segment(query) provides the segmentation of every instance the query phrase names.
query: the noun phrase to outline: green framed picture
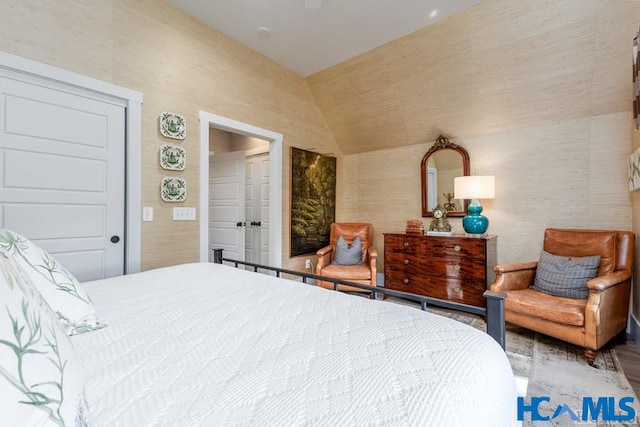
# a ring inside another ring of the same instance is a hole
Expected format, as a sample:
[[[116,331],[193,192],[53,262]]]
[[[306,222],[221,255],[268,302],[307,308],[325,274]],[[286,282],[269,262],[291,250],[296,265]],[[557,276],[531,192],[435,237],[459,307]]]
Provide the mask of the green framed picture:
[[[336,175],[336,158],[322,154],[291,147],[291,222],[290,257],[313,254],[318,250],[329,244],[330,225],[335,221]]]

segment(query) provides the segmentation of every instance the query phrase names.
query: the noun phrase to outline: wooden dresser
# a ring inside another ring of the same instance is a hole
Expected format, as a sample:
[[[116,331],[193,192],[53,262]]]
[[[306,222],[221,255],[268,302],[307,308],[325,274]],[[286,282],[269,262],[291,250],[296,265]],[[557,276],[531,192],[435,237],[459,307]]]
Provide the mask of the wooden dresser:
[[[497,236],[484,236],[474,237],[462,235],[456,235],[448,237],[413,234],[400,234],[384,233],[384,267],[385,287],[396,290],[468,304],[485,308],[484,292],[495,279],[493,268],[496,263]]]

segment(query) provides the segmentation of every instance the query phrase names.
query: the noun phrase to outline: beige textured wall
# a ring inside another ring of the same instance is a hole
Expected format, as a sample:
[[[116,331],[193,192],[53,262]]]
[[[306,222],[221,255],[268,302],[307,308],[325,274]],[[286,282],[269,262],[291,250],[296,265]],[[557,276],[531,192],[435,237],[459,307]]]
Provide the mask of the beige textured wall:
[[[231,151],[231,133],[220,129],[214,128],[209,128],[209,151],[215,153],[225,153]]]
[[[198,128],[198,111],[202,110],[284,134],[283,230],[285,237],[283,244],[283,258],[285,266],[305,268],[301,259],[289,261],[288,248],[289,147],[317,147],[318,151],[340,153],[321,113],[304,79],[215,31],[160,0],[29,0],[2,0],[2,12],[0,16],[0,50],[46,63],[139,91],[144,93],[142,165],[143,206],[154,206],[155,221],[142,223],[142,268],[146,269],[198,260],[198,222],[171,221],[171,209],[175,204],[162,203],[159,194],[160,178],[168,173],[158,166],[158,151],[161,144],[167,142],[158,133],[158,116],[163,110],[182,114],[187,120],[187,137],[181,144],[186,148],[188,161],[186,171],[170,173],[188,180],[188,198],[184,206],[198,206],[199,141]]]
[[[230,134],[231,144],[233,151],[240,150],[264,149],[269,150],[269,142],[261,139],[239,134]]]
[[[261,148],[268,150],[269,148],[269,142],[261,139],[239,134],[233,133],[223,130],[215,128],[209,128],[209,151],[213,151],[215,153],[223,153],[232,151],[249,150]]]
[[[441,131],[469,151],[472,173],[496,175],[496,199],[482,202],[490,222],[489,232],[498,236],[498,263],[538,259],[544,227],[632,229],[632,207],[627,185],[626,160],[631,151],[630,114],[631,43],[640,22],[640,2],[619,0],[488,0],[462,13],[306,78],[345,155],[344,163],[353,180],[341,180],[346,193],[353,195],[338,210],[338,220],[370,220],[375,226],[375,246],[383,251],[382,233],[404,230],[406,220],[420,218],[420,160]],[[456,229],[462,230],[460,220],[450,220]]]

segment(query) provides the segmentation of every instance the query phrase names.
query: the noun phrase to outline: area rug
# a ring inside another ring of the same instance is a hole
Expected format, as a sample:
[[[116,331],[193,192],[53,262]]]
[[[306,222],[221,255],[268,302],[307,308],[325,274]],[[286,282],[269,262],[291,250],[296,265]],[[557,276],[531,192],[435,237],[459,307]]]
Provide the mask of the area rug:
[[[588,365],[580,347],[513,325],[506,324],[506,352],[515,375],[527,378],[528,382],[525,404],[531,404],[531,397],[549,397],[549,402],[543,401],[538,405],[539,415],[551,417],[550,421],[531,421],[531,414],[525,412],[523,426],[547,426],[640,427],[640,403],[624,373],[614,349],[606,348],[599,351],[595,362],[597,369]],[[616,414],[623,415],[628,411],[620,412],[619,399],[630,396],[634,401],[629,405],[635,409],[636,416],[633,421],[604,421],[604,411],[600,412],[599,421],[573,421],[569,411],[564,412],[553,418],[555,411],[563,404],[577,416],[581,418],[584,397],[592,398],[597,402],[598,397],[611,397],[616,404]],[[437,308],[429,308],[431,312],[451,318],[485,331],[487,326],[481,317]],[[419,307],[413,302],[389,297],[387,301]]]

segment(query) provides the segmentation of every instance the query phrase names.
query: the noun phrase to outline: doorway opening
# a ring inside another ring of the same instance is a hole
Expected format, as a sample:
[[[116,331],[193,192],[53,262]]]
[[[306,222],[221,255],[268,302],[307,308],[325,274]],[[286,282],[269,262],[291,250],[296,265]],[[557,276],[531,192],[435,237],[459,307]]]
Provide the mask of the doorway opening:
[[[270,266],[282,267],[282,135],[271,131],[209,113],[200,111],[199,115],[200,121],[200,262],[208,262],[210,258],[210,244],[212,240],[211,231],[212,223],[219,211],[213,215],[209,204],[212,196],[210,186],[211,175],[210,156],[210,151],[214,151],[210,139],[210,135],[220,131],[236,135],[236,140],[245,142],[235,144],[231,143],[228,154],[220,154],[217,158],[227,161],[226,156],[233,156],[233,149],[242,148],[244,143],[247,150],[243,150],[242,158],[249,157],[259,158],[268,152],[268,172],[263,173],[268,177],[268,207],[265,207],[269,221],[268,230],[261,230],[261,225],[254,224],[260,219],[246,218],[246,211],[241,212],[236,208],[238,218],[233,228],[227,228],[227,233],[237,233],[239,227],[243,227],[243,232],[239,235],[245,235],[244,230],[250,229],[251,233],[251,239],[256,240],[259,233],[261,240],[267,240],[260,245],[268,249],[268,256],[264,253]],[[268,145],[261,148],[247,145],[256,140],[265,141]],[[237,259],[245,259],[245,247],[243,247]],[[243,183],[240,189],[244,200],[246,187]],[[244,246],[245,238],[238,239],[238,243]],[[226,214],[230,213],[232,209],[226,209]],[[244,162],[241,172],[244,176]],[[216,220],[214,226],[220,225]],[[261,258],[262,264],[266,260]],[[241,197],[235,192],[236,197]]]
[[[269,163],[270,157],[268,141],[215,128],[209,128],[209,261],[213,261],[213,248],[223,248],[226,257],[261,264],[269,264],[269,248],[268,233],[270,225],[269,216]]]

